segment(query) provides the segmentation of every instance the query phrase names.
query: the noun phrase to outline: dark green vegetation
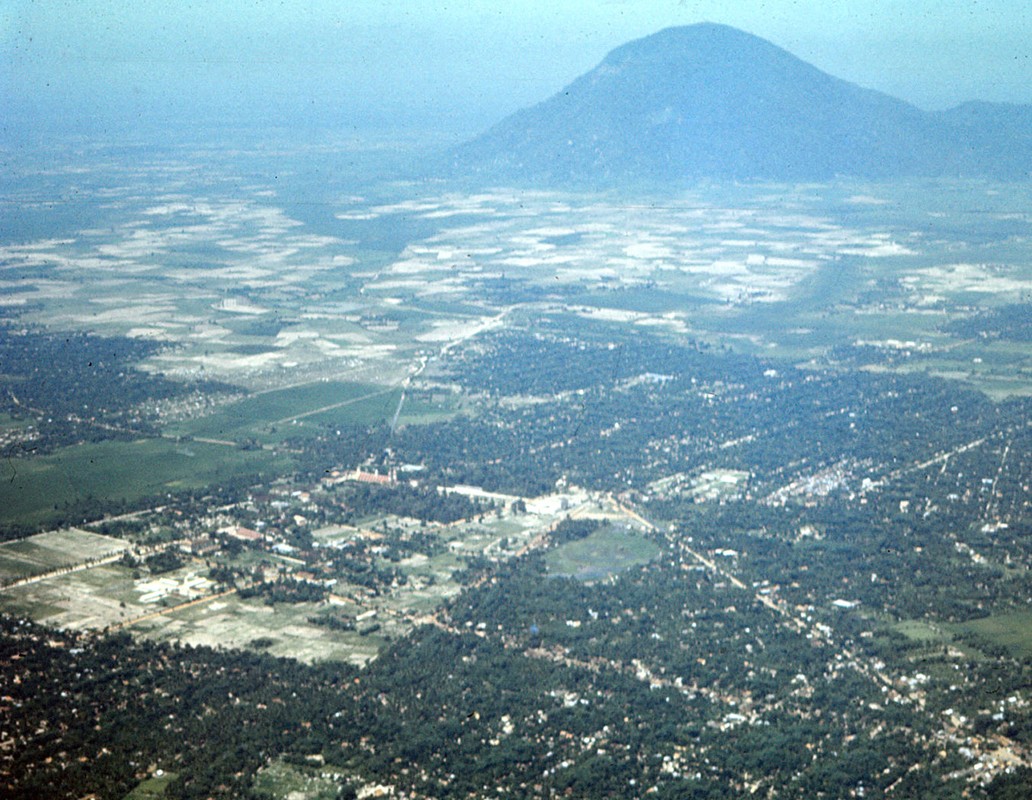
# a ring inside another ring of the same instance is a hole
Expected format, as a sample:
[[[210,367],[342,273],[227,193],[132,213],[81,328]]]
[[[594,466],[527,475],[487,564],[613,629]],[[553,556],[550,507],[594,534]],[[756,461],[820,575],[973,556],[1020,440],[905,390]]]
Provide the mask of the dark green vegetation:
[[[848,474],[854,493],[865,476],[873,480],[901,465],[937,455],[987,435],[994,443],[977,451],[987,478],[994,459],[1010,439],[1025,442],[1027,400],[997,403],[939,380],[886,374],[801,372],[748,357],[668,344],[658,339],[622,337],[616,329],[580,329],[582,322],[560,318],[540,320],[534,334],[514,331],[490,339],[456,365],[456,378],[501,397],[518,392],[549,397],[548,401],[521,405],[488,405],[475,416],[401,430],[391,444],[401,459],[424,463],[444,480],[533,495],[549,490],[564,475],[575,483],[620,491],[629,487],[643,489],[651,480],[705,466],[747,470],[757,474],[751,490],[757,498],[787,482],[789,476],[839,469]],[[937,480],[942,499],[965,481],[952,473]],[[1002,477],[1016,490],[1020,470],[1011,463]],[[1003,504],[1024,503],[1019,492],[1000,492]],[[1025,458],[1015,445],[1010,457]]]
[[[979,617],[957,626],[962,634],[973,634],[966,639],[987,650],[994,650],[1002,646],[1013,657],[1026,661],[1032,660],[1032,614],[1027,609],[1012,612]]]
[[[364,485],[351,485],[336,493],[337,498],[350,510],[344,518],[344,522],[352,522],[363,517],[386,513],[412,518],[425,522],[451,523],[483,514],[488,508],[487,504],[473,500],[461,494],[440,492],[435,486],[413,486],[402,484],[397,486],[383,487]]]
[[[479,796],[501,786],[521,797],[572,790],[577,796],[624,797],[655,785],[660,797],[736,797],[752,778],[788,797],[842,796],[860,784],[877,793],[894,784],[907,797],[962,797],[963,782],[940,777],[963,766],[963,758],[937,754],[938,712],[958,702],[955,666],[963,668],[965,692],[986,693],[972,700],[995,707],[991,697],[1032,679],[1027,663],[940,655],[890,638],[853,639],[859,628],[846,625],[843,644],[809,641],[784,628],[777,614],[705,574],[681,569],[676,559],[593,587],[547,576],[540,561],[533,559],[497,575],[501,583],[470,592],[451,607],[452,632],[424,628],[384,653],[375,666],[360,675],[340,665],[309,667],[259,656],[143,645],[124,638],[73,637],[6,622],[3,657],[20,682],[8,691],[18,715],[5,727],[21,746],[4,759],[4,783],[9,797],[59,796],[91,790],[116,798],[144,774],[131,764],[156,764],[180,775],[165,791],[171,797],[248,796],[254,772],[272,751],[299,762],[317,756],[338,774],[410,787],[420,796]],[[892,671],[913,662],[934,676],[927,690],[936,713],[920,713],[908,703],[885,702],[881,685],[851,664],[832,657],[843,646],[889,662]],[[1028,740],[1032,724],[1027,709],[1010,711],[1004,724],[985,716],[984,728]],[[105,749],[87,765],[65,764],[64,753]],[[59,690],[76,710],[71,716],[45,699]],[[466,622],[485,625],[495,633],[485,639],[470,634]]]

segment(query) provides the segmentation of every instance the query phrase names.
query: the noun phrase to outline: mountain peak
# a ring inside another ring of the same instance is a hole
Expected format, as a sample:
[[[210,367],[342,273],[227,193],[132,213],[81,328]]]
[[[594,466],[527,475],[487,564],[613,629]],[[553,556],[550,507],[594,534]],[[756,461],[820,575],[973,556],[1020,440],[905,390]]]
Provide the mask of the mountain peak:
[[[669,27],[644,37],[626,43],[614,49],[605,57],[604,62],[633,55],[638,56],[649,51],[658,52],[666,51],[703,52],[718,56],[722,56],[753,47],[780,49],[768,41],[739,29],[723,24],[704,22],[690,25]]]
[[[972,158],[970,143],[956,140],[961,127],[886,95],[834,78],[764,39],[726,25],[705,23],[665,29],[614,49],[594,68],[546,101],[515,114],[453,153],[456,167],[496,179],[554,184],[571,183],[673,182],[703,178],[783,180],[824,179],[839,175],[880,178],[908,175],[935,175],[985,171],[986,157]]]
[[[752,63],[803,63],[785,51],[760,38],[729,26],[711,23],[700,23],[695,25],[666,28],[656,33],[627,43],[611,51],[596,69],[603,72],[614,69],[633,68],[640,71],[674,70],[682,74],[720,70],[730,71],[746,67]]]

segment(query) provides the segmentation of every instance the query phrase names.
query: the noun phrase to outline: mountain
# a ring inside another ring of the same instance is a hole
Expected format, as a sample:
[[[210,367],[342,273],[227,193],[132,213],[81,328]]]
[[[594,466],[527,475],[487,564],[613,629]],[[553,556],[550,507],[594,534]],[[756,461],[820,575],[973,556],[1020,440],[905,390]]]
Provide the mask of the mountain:
[[[964,150],[958,159],[963,161],[963,174],[1004,178],[1008,179],[1027,178],[1032,174],[1032,106],[975,101],[966,103],[936,115],[943,124],[949,127],[953,135],[952,141]]]
[[[455,172],[491,179],[550,184],[579,183],[667,182],[701,178],[789,180],[824,179],[841,175],[882,179],[906,176],[960,176],[1027,177],[1032,168],[1031,107],[972,103],[949,112],[929,113],[890,96],[834,78],[765,40],[730,27],[708,23],[667,29],[614,49],[599,65],[544,102],[510,116],[482,135],[452,151],[450,160]]]

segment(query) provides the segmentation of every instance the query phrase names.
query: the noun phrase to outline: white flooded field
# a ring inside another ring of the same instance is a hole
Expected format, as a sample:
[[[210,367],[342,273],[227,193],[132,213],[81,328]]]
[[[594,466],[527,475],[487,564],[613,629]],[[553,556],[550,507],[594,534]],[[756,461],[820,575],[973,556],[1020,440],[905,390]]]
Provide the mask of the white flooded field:
[[[873,184],[688,188],[657,200],[614,195],[500,188],[467,193],[407,185],[346,193],[319,200],[325,220],[313,227],[272,180],[237,181],[232,160],[196,179],[173,159],[121,169],[95,191],[95,216],[54,235],[14,239],[0,245],[2,306],[52,328],[145,338],[169,344],[142,365],[178,378],[215,378],[254,389],[379,371],[396,377],[420,370],[427,357],[468,339],[499,314],[520,307],[571,313],[803,360],[818,358],[833,345],[889,338],[915,342],[918,350],[952,359],[939,328],[950,318],[972,313],[972,301],[991,306],[1018,301],[1032,290],[1032,261],[1016,232],[1028,223],[1025,215],[999,212],[990,217],[1012,235],[973,244],[963,234],[970,215],[989,202],[1004,207],[1009,189],[959,183],[946,191]],[[893,335],[874,338],[867,329],[872,319]],[[940,374],[957,375],[959,365],[935,365]]]

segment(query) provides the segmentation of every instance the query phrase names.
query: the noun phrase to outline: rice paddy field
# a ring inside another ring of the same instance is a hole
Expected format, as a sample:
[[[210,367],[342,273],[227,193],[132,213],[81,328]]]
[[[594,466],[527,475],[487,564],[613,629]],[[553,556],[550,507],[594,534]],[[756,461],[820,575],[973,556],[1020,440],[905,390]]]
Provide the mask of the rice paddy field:
[[[422,361],[476,335],[486,322],[515,306],[564,306],[577,313],[817,366],[835,347],[864,343],[885,349],[884,368],[927,371],[1003,396],[1032,392],[1028,353],[993,340],[969,346],[943,329],[949,322],[1028,297],[1032,289],[1032,256],[1029,246],[1023,187],[972,182],[738,186],[689,189],[658,204],[654,198],[501,189],[471,193],[365,183],[297,203],[296,191],[316,192],[318,187],[252,178],[277,166],[259,154],[226,156],[211,162],[209,174],[186,179],[173,158],[124,165],[76,152],[74,176],[88,215],[55,218],[52,236],[40,236],[28,203],[0,247],[8,314],[51,328],[148,338],[169,345],[140,366],[176,377],[221,379],[255,393],[309,383],[297,393],[252,397],[222,415],[193,423],[201,436],[233,435],[346,399],[362,385],[394,389],[417,372]],[[355,403],[349,418],[370,419],[380,412],[372,397],[368,404]],[[915,343],[905,359],[886,340]],[[57,169],[48,181],[71,180]],[[253,177],[241,187],[239,172]]]
[[[24,525],[42,524],[66,514],[68,509],[82,508],[84,515],[94,503],[107,501],[133,503],[152,497],[157,504],[169,493],[189,489],[198,489],[242,478],[263,475],[270,476],[289,468],[290,458],[264,450],[244,450],[236,447],[195,441],[178,442],[173,439],[145,439],[131,442],[115,441],[82,444],[60,449],[52,454],[8,462],[6,480],[0,481],[0,504],[5,522]]]

